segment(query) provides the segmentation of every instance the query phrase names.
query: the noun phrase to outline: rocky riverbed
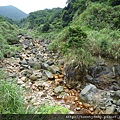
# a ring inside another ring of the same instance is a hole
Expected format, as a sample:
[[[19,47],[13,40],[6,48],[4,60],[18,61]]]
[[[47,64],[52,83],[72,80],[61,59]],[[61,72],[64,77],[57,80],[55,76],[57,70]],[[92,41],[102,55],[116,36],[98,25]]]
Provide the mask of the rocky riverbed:
[[[84,73],[81,72],[80,69],[74,70],[74,66],[65,66],[64,59],[60,52],[52,52],[48,50],[48,46],[50,42],[49,40],[36,40],[27,35],[23,36],[18,36],[19,40],[19,44],[22,48],[21,52],[17,52],[12,57],[8,56],[0,65],[4,70],[7,75],[6,78],[12,78],[16,79],[16,84],[25,89],[23,95],[25,99],[25,103],[24,104],[28,107],[37,107],[43,104],[47,104],[51,105],[54,104],[62,106],[69,108],[72,114],[116,114],[120,113],[120,64],[111,65],[107,65],[104,61],[98,63],[92,66]]]

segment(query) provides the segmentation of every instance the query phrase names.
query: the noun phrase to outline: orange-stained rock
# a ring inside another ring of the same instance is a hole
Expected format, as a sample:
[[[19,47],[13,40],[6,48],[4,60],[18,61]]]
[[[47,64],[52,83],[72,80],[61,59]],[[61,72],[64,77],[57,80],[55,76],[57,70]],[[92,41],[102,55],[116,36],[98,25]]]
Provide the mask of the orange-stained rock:
[[[57,79],[59,78],[58,75],[55,75],[54,78]]]
[[[64,81],[62,80],[64,79],[55,79],[55,82],[59,82],[59,83]]]
[[[63,73],[62,75],[59,75],[59,78],[64,78],[64,77]]]

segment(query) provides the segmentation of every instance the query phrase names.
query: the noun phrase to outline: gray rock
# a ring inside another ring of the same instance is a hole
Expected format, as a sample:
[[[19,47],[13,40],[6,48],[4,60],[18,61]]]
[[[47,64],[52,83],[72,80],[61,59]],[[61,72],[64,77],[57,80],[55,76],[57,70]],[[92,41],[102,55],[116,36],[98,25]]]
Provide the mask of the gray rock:
[[[120,81],[116,78],[119,78],[120,76],[120,71],[119,73],[120,69],[120,65],[116,65],[108,66],[100,64],[96,64],[90,67],[89,68],[87,72],[88,75],[87,74],[86,79],[88,82],[97,86],[97,88],[105,90],[105,89],[108,90],[106,89],[117,91],[115,90],[120,90]],[[93,77],[93,79],[90,77],[91,76]],[[88,76],[89,74],[90,76]]]
[[[23,76],[30,77],[33,73],[33,71],[31,70],[24,70],[21,72],[21,76]]]
[[[32,81],[35,81],[39,78],[35,75],[33,74],[29,77]]]
[[[16,76],[16,73],[9,73],[9,77],[14,78],[16,78],[17,74]]]
[[[115,96],[115,91],[111,90],[108,92],[110,92],[110,96],[113,96],[111,97]]]
[[[37,69],[41,69],[42,68],[42,64],[41,63],[30,60],[29,59],[28,64],[31,68]]]
[[[118,113],[120,113],[120,107],[118,107],[117,110]]]
[[[120,97],[120,90],[117,90],[115,93],[116,96],[119,97]]]
[[[30,51],[34,54],[38,53],[37,52],[37,49],[34,48]]]
[[[42,78],[43,75],[42,72],[38,71],[40,72],[34,72],[35,76],[39,77],[37,78]]]
[[[54,64],[53,60],[48,60],[46,63],[50,66]]]
[[[61,71],[59,67],[54,65],[53,65],[49,67],[51,68],[50,69],[53,74],[60,73],[61,73]]]
[[[86,102],[94,101],[93,100],[93,96],[97,91],[97,90],[96,86],[95,86],[91,84],[89,85],[88,85],[81,91],[80,95],[80,99],[81,99]]]
[[[46,75],[49,79],[53,79],[53,75],[50,71],[46,70],[44,70],[44,71]]]
[[[36,58],[41,60],[42,58],[43,60],[43,56],[42,55],[38,53],[37,55],[36,53]]]
[[[33,37],[29,35],[25,34],[27,35],[24,35],[25,39],[29,39],[27,40],[33,39]]]
[[[120,106],[120,98],[117,102],[117,105]]]
[[[87,74],[86,77],[85,75],[86,80],[91,81],[93,80],[93,76],[92,78],[91,76]]]
[[[105,115],[106,114],[113,114],[116,108],[116,105],[114,105],[106,107]]]
[[[23,48],[26,49],[30,46],[23,44]]]
[[[18,39],[22,38],[22,35],[18,35],[17,37]]]
[[[27,62],[24,58],[23,60],[18,63],[20,64],[27,65]]]
[[[106,106],[111,106],[113,103],[113,99],[112,98],[108,98],[106,101]]]
[[[44,63],[42,65],[42,69],[47,70],[49,70],[50,66],[48,64]]]
[[[63,88],[64,90],[63,86],[59,86],[55,88],[54,91],[55,93],[59,93],[63,92]]]

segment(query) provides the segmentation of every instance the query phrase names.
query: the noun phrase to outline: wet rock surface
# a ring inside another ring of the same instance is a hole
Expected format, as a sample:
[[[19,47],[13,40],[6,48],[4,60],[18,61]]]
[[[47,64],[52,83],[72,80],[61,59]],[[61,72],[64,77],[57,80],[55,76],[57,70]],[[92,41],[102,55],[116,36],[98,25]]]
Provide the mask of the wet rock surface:
[[[2,67],[7,75],[6,78],[12,78],[16,79],[16,83],[25,90],[23,95],[25,99],[25,105],[28,107],[32,107],[36,106],[38,107],[42,104],[47,104],[51,105],[54,104],[63,106],[68,108],[72,111],[69,113],[76,114],[107,114],[120,113],[120,91],[119,87],[120,87],[119,83],[120,79],[120,65],[112,66],[106,66],[102,64],[95,67],[91,66],[91,68],[89,68],[87,73],[79,68],[75,68],[76,65],[70,66],[64,66],[64,59],[62,55],[61,57],[59,52],[54,53],[48,50],[47,46],[49,45],[50,41],[46,40],[35,40],[30,36],[20,36],[19,39],[20,45],[22,45],[22,51],[15,53],[14,57],[7,58],[2,62],[0,63],[0,67]]]

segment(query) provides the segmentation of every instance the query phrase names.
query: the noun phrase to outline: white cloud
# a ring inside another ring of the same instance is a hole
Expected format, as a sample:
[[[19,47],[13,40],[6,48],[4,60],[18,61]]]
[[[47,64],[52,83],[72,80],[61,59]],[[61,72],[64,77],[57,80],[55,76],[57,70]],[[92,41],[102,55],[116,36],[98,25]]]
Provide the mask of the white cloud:
[[[39,10],[42,10],[46,8],[50,8],[61,7],[61,8],[65,7],[66,3],[67,0],[0,0],[0,6],[11,5],[12,5],[18,8],[27,13]]]

